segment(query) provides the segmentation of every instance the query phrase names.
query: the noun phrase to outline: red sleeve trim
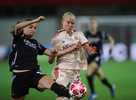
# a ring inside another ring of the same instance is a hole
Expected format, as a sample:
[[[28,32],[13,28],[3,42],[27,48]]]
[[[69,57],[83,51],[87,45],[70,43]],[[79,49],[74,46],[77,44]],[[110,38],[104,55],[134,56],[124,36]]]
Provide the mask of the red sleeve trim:
[[[84,45],[89,42],[84,42],[86,43],[81,44],[82,47]]]
[[[64,28],[63,30],[59,30],[57,34],[51,39],[53,39],[58,36],[61,32],[65,31]]]
[[[59,35],[61,33],[57,33],[52,39],[53,39]]]

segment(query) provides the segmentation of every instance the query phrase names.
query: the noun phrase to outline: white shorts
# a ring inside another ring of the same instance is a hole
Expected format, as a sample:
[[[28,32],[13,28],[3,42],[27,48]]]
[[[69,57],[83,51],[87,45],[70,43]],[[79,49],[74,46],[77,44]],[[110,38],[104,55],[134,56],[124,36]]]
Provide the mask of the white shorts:
[[[52,77],[57,83],[66,86],[64,87],[69,87],[70,84],[76,81],[80,81],[81,79],[80,74],[80,70],[70,69],[61,69],[57,67],[55,67],[52,71]]]

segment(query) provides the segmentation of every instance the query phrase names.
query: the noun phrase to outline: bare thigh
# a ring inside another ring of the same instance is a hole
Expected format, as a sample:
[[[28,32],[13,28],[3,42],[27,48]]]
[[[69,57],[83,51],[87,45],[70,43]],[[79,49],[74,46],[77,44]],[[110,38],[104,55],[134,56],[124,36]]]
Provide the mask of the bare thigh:
[[[95,62],[91,62],[88,66],[87,70],[86,71],[86,76],[89,76],[93,74],[98,68],[98,64]]]
[[[100,78],[98,79],[103,80],[104,79],[104,75],[101,69],[102,68],[98,68],[95,72],[95,74]]]
[[[48,76],[45,76],[43,77],[39,80],[38,88],[40,89],[44,88],[45,89],[51,89],[52,84],[56,81],[52,81],[54,80],[52,78]]]

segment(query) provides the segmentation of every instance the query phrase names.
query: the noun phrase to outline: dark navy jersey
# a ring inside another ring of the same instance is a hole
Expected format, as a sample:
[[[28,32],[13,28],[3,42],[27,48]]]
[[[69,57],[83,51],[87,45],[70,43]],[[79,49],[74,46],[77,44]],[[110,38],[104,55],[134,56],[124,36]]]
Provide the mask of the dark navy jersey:
[[[90,38],[92,42],[93,43],[88,45],[91,46],[91,45],[97,47],[97,53],[94,55],[99,55],[103,54],[102,44],[104,39],[108,39],[109,36],[110,35],[102,31],[97,31],[97,33],[93,35],[89,33],[91,32],[87,31],[85,33],[85,37],[89,40]]]
[[[19,70],[35,69],[39,69],[39,67],[40,67],[37,60],[37,55],[42,55],[46,49],[46,48],[39,43],[34,39],[30,39],[26,38],[25,34],[23,32],[18,35],[15,35],[13,34],[12,52],[10,54],[9,61],[10,71],[14,70],[12,69]]]

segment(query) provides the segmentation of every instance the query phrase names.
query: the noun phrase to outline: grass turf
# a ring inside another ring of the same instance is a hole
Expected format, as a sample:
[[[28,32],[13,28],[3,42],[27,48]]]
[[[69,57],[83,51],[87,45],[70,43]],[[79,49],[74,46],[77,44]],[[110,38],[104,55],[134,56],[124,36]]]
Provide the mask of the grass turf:
[[[115,96],[114,100],[135,100],[136,98],[136,72],[135,74],[136,66],[136,62],[133,62],[129,60],[127,60],[124,62],[116,62],[112,60],[108,60],[110,61],[104,63],[101,67],[106,78],[107,78],[109,82],[115,84],[116,86],[115,90],[116,92],[116,98]],[[10,72],[9,71],[8,61],[6,60],[1,62],[0,63],[0,100],[11,100],[11,77],[12,73]],[[25,100],[55,100],[56,94],[50,90],[46,90],[42,93],[41,93],[34,89],[30,89],[29,93],[30,94],[26,96]],[[98,96],[95,100],[112,100],[114,99],[111,99],[109,89],[105,86],[99,81],[98,77],[95,77],[94,79],[95,89]],[[51,64],[53,65],[48,64],[48,62],[47,57],[43,56],[45,57],[38,57],[38,60],[41,67],[41,71],[49,76],[51,76],[51,71],[52,69],[55,65],[55,63]],[[84,71],[81,71],[81,80],[86,84],[87,88],[87,95],[81,100],[87,100],[90,93],[90,89],[88,88],[88,84],[85,76]]]

